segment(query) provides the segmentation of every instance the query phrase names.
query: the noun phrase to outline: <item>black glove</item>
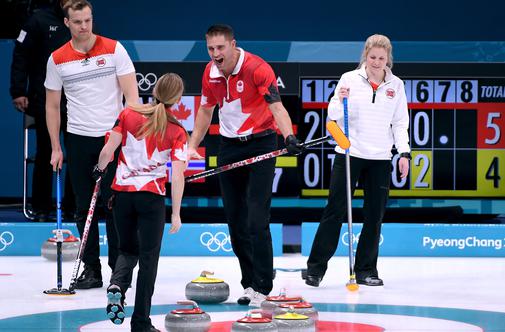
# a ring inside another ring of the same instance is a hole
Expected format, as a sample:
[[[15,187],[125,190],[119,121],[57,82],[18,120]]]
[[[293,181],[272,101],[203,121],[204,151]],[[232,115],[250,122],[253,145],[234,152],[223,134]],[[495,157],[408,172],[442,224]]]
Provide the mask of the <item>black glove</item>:
[[[103,170],[99,169],[98,165],[99,164],[95,165],[92,172],[92,176],[95,181],[97,181],[103,177],[107,172],[107,168],[106,168]]]
[[[286,137],[285,141],[285,145],[287,150],[290,155],[297,155],[301,154],[304,150],[304,147],[300,141],[293,135],[290,135]]]

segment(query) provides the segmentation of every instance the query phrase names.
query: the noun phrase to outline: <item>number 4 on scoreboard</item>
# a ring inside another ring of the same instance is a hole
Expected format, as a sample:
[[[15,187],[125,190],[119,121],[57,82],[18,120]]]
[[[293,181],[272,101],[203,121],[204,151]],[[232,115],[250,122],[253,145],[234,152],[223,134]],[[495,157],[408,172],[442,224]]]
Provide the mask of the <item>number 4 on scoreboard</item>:
[[[487,180],[492,180],[493,182],[493,187],[495,188],[499,188],[499,181],[501,178],[499,174],[499,161],[498,157],[494,157],[486,173],[485,178]]]
[[[502,177],[505,172],[505,151],[502,149],[482,149],[477,151],[477,184],[478,188],[477,193],[478,196],[496,196],[503,197],[505,190],[503,183]]]

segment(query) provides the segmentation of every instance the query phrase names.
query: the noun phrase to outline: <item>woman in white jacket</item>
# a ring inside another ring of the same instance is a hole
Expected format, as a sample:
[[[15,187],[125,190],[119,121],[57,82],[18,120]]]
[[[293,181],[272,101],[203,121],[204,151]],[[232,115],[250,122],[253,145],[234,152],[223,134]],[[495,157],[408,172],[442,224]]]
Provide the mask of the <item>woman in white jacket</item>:
[[[408,175],[409,169],[410,152],[408,131],[409,119],[407,102],[403,81],[392,74],[392,46],[389,39],[382,35],[372,35],[366,41],[358,69],[343,74],[335,90],[335,94],[329,103],[328,118],[337,122],[340,127],[344,128],[343,98],[348,98],[348,117],[350,146],[351,191],[354,192],[358,178],[364,189],[364,222],[356,253],[355,270],[357,283],[372,286],[383,286],[383,281],[378,277],[377,263],[381,226],[389,193],[391,170],[392,146],[394,145],[400,155],[399,168],[402,179]],[[330,191],[328,201],[315,237],[307,264],[307,273],[306,284],[317,287],[325,274],[328,262],[337,249],[342,222],[347,221],[347,202],[345,184],[345,151],[337,146],[330,183]]]

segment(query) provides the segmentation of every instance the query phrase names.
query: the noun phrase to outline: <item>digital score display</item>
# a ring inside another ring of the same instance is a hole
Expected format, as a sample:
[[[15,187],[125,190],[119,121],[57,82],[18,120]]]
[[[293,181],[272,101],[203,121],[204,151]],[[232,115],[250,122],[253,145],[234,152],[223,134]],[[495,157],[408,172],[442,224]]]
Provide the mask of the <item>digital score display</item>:
[[[409,77],[403,76],[409,108],[410,121],[409,132],[412,158],[409,176],[401,180],[397,171],[398,155],[393,149],[391,185],[390,197],[505,197],[505,186],[503,178],[505,174],[505,78],[489,78]],[[338,81],[337,77],[300,77],[302,113],[299,129],[308,140],[325,134],[325,124],[327,120],[327,107]],[[303,177],[301,195],[305,197],[327,196],[332,163],[335,155],[334,142],[308,149],[301,158],[303,169]],[[362,195],[362,190],[356,190],[357,197]]]

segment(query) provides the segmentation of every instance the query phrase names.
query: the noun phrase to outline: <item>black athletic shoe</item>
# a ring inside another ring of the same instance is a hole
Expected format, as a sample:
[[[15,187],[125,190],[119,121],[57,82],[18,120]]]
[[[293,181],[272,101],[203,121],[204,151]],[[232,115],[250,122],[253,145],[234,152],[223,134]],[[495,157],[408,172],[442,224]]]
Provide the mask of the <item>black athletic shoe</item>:
[[[107,298],[108,300],[106,310],[107,316],[113,323],[118,325],[123,323],[125,318],[124,307],[124,297],[119,286],[115,285],[110,285],[107,290]]]
[[[322,277],[314,275],[307,275],[305,279],[305,283],[310,286],[317,287],[319,287],[320,282],[322,281]]]
[[[376,276],[370,276],[363,279],[358,279],[356,280],[357,284],[360,284],[370,286],[382,286],[384,285],[383,280],[379,278]]]
[[[103,285],[101,272],[99,267],[85,266],[84,270],[79,278],[76,280],[75,289],[82,289],[101,288]]]

